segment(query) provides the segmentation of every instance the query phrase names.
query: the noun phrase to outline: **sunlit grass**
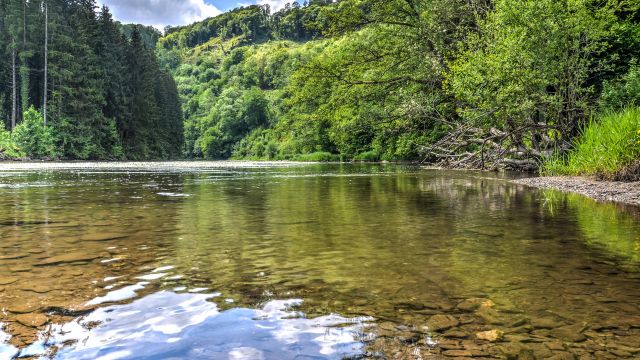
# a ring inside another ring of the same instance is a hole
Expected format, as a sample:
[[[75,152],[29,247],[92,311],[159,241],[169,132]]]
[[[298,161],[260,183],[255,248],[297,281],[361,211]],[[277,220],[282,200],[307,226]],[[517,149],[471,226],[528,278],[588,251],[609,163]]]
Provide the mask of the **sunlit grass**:
[[[594,121],[586,127],[576,143],[575,149],[563,158],[557,157],[545,162],[543,169],[543,175],[597,175],[609,177],[640,158],[640,109],[634,108],[617,113],[610,113],[605,115],[598,121]]]

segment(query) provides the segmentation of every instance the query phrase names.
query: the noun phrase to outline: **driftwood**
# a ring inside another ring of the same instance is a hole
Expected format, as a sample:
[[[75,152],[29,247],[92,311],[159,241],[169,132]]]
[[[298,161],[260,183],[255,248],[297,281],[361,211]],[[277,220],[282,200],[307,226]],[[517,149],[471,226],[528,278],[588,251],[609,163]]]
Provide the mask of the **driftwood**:
[[[507,169],[529,171],[538,169],[541,161],[553,155],[561,145],[555,140],[549,138],[547,132],[557,127],[540,123],[531,124],[508,130],[502,130],[494,128],[485,129],[469,124],[448,124],[451,128],[447,135],[435,143],[429,146],[423,146],[420,150],[423,157],[423,163],[429,163],[448,168],[467,168],[496,170],[497,169]]]

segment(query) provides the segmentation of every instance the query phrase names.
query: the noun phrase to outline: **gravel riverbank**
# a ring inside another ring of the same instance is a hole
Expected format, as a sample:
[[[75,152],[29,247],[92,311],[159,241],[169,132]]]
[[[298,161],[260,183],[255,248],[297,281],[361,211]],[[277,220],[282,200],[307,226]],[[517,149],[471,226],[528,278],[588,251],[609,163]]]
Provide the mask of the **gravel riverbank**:
[[[635,205],[640,205],[640,182],[622,182],[600,181],[594,179],[582,177],[537,177],[535,178],[529,178],[514,180],[514,183],[540,188],[549,189],[554,189],[581,194],[599,201],[609,201]]]

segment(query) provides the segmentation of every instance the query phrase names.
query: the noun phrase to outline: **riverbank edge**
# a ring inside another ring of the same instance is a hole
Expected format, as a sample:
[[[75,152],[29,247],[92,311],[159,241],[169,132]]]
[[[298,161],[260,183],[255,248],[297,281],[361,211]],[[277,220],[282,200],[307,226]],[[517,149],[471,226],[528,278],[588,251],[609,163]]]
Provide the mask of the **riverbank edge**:
[[[640,182],[628,182],[606,181],[596,180],[595,178],[581,177],[555,176],[547,177],[535,177],[512,180],[513,183],[519,184],[541,189],[551,189],[580,194],[588,197],[600,202],[613,202],[636,206],[640,206]]]

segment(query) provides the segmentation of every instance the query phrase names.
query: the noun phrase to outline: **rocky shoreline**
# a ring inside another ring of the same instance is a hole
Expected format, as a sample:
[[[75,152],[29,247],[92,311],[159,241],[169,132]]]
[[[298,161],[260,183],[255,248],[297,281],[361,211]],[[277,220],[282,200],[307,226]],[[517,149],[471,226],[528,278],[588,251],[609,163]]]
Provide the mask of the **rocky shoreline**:
[[[628,182],[600,181],[595,179],[583,177],[537,177],[514,180],[513,182],[518,184],[545,189],[554,189],[569,192],[577,193],[591,198],[597,201],[606,202],[614,202],[632,205],[640,205],[640,182]]]

